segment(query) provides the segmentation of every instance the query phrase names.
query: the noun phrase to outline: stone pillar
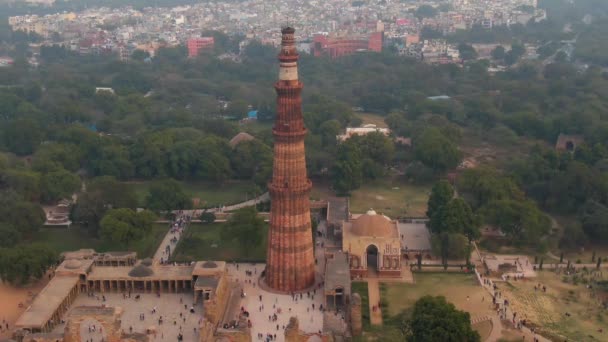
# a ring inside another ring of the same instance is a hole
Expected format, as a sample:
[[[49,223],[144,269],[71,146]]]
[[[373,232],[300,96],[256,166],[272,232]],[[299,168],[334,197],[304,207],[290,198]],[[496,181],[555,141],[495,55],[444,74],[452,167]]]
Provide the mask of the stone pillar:
[[[361,299],[358,293],[354,293],[351,297],[350,317],[351,317],[351,331],[353,336],[360,336],[362,332],[362,316]]]

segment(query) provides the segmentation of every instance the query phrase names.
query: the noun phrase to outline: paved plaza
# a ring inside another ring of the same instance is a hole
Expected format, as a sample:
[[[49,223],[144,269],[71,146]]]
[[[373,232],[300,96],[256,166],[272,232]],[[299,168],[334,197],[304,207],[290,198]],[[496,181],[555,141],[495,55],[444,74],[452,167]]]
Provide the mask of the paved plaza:
[[[178,334],[182,332],[185,341],[198,341],[198,331],[199,321],[203,318],[201,302],[194,306],[194,313],[190,313],[190,308],[193,303],[193,293],[163,294],[159,297],[155,294],[139,294],[140,300],[135,299],[136,294],[131,294],[131,298],[124,298],[122,293],[105,293],[106,302],[102,302],[102,294],[98,293],[91,297],[84,293],[77,298],[72,307],[85,306],[99,306],[103,305],[120,307],[125,311],[121,317],[123,331],[128,333],[129,331],[144,333],[149,329],[156,330],[156,334],[150,334],[152,341],[177,341]],[[81,324],[81,335],[84,341],[100,342],[106,333],[99,329],[100,324],[94,320],[89,320]],[[53,331],[59,333],[64,332],[65,324],[60,324]],[[65,322],[69,320],[71,309],[64,317]],[[95,325],[96,331],[89,332],[89,327]],[[159,325],[159,320],[162,316],[163,323]],[[157,313],[151,313],[155,307]],[[143,313],[143,320],[139,318]]]
[[[302,293],[294,300],[291,295],[277,294],[260,289],[257,283],[260,273],[264,268],[264,264],[237,264],[231,264],[226,267],[231,278],[243,285],[246,296],[241,301],[241,307],[250,313],[252,340],[257,341],[263,340],[269,334],[276,335],[276,341],[284,341],[284,329],[288,324],[290,317],[297,317],[299,321],[299,326],[302,331],[309,333],[317,333],[323,329],[323,313],[320,309],[323,299],[323,292],[321,288]],[[264,338],[258,338],[258,334],[262,334]],[[246,272],[251,272],[251,276],[247,276]]]

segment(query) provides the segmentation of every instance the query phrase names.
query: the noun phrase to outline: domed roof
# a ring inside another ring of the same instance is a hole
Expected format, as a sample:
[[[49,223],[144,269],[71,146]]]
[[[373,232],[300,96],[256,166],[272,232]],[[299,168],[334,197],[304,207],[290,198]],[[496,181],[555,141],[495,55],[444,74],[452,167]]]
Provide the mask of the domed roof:
[[[67,260],[64,266],[65,266],[66,269],[78,269],[82,266],[82,262],[76,259],[70,259],[72,260]]]
[[[383,215],[378,215],[375,211],[370,209],[367,213],[360,216],[352,222],[351,233],[362,236],[393,237],[396,233],[398,235],[395,230],[395,223],[393,222],[387,217]]]
[[[218,265],[214,262],[210,261],[206,261],[202,266],[204,268],[216,268],[217,266]]]
[[[134,277],[145,277],[150,276],[154,274],[153,270],[141,264],[140,264],[136,266],[128,273],[129,276]]]

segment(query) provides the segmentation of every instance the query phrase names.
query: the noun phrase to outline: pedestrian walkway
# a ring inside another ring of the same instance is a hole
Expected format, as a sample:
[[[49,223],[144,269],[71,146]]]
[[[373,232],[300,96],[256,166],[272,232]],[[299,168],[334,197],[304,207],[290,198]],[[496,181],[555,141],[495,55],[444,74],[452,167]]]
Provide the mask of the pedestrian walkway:
[[[182,222],[181,224],[177,223],[176,225],[172,223],[168,225],[168,231],[163,239],[154,255],[153,260],[153,264],[157,265],[165,261],[168,261],[175,249],[184,232],[188,225],[188,221],[185,216],[181,216],[183,217],[177,219],[176,222]]]
[[[380,301],[380,293],[378,279],[374,278],[367,278],[368,288],[369,307],[370,315],[370,323],[373,325],[383,325],[382,318],[381,309],[379,305]],[[374,311],[374,306],[376,308]]]

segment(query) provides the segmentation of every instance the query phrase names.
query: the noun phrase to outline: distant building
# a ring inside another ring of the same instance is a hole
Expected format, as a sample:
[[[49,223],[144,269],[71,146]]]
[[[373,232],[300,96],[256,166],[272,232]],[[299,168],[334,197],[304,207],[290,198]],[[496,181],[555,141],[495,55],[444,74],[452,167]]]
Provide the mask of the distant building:
[[[361,127],[351,128],[347,126],[345,134],[339,135],[336,137],[338,141],[344,141],[348,139],[353,136],[358,135],[362,136],[370,133],[377,132],[384,134],[387,137],[390,133],[390,129],[386,128],[380,128],[373,124],[366,124]]]
[[[187,40],[188,56],[189,58],[193,58],[197,56],[200,52],[202,50],[213,48],[214,44],[214,37],[200,37],[198,38],[192,38]]]
[[[559,134],[555,147],[556,151],[562,151],[575,152],[576,147],[584,143],[584,138],[579,135],[575,135]]]
[[[97,87],[96,86],[95,91],[96,94],[101,92],[110,93],[114,95],[115,93],[114,89],[109,87]]]
[[[14,64],[14,60],[12,58],[8,57],[0,57],[0,67],[6,67],[10,66]]]
[[[311,51],[315,57],[326,55],[332,58],[336,58],[351,54],[360,51],[366,51],[381,52],[383,44],[383,32],[374,32],[366,36],[329,36],[321,34],[314,35]]]
[[[253,136],[245,132],[240,132],[232,138],[229,142],[229,146],[233,148],[234,148],[240,143],[246,141],[251,141],[255,139]]]

